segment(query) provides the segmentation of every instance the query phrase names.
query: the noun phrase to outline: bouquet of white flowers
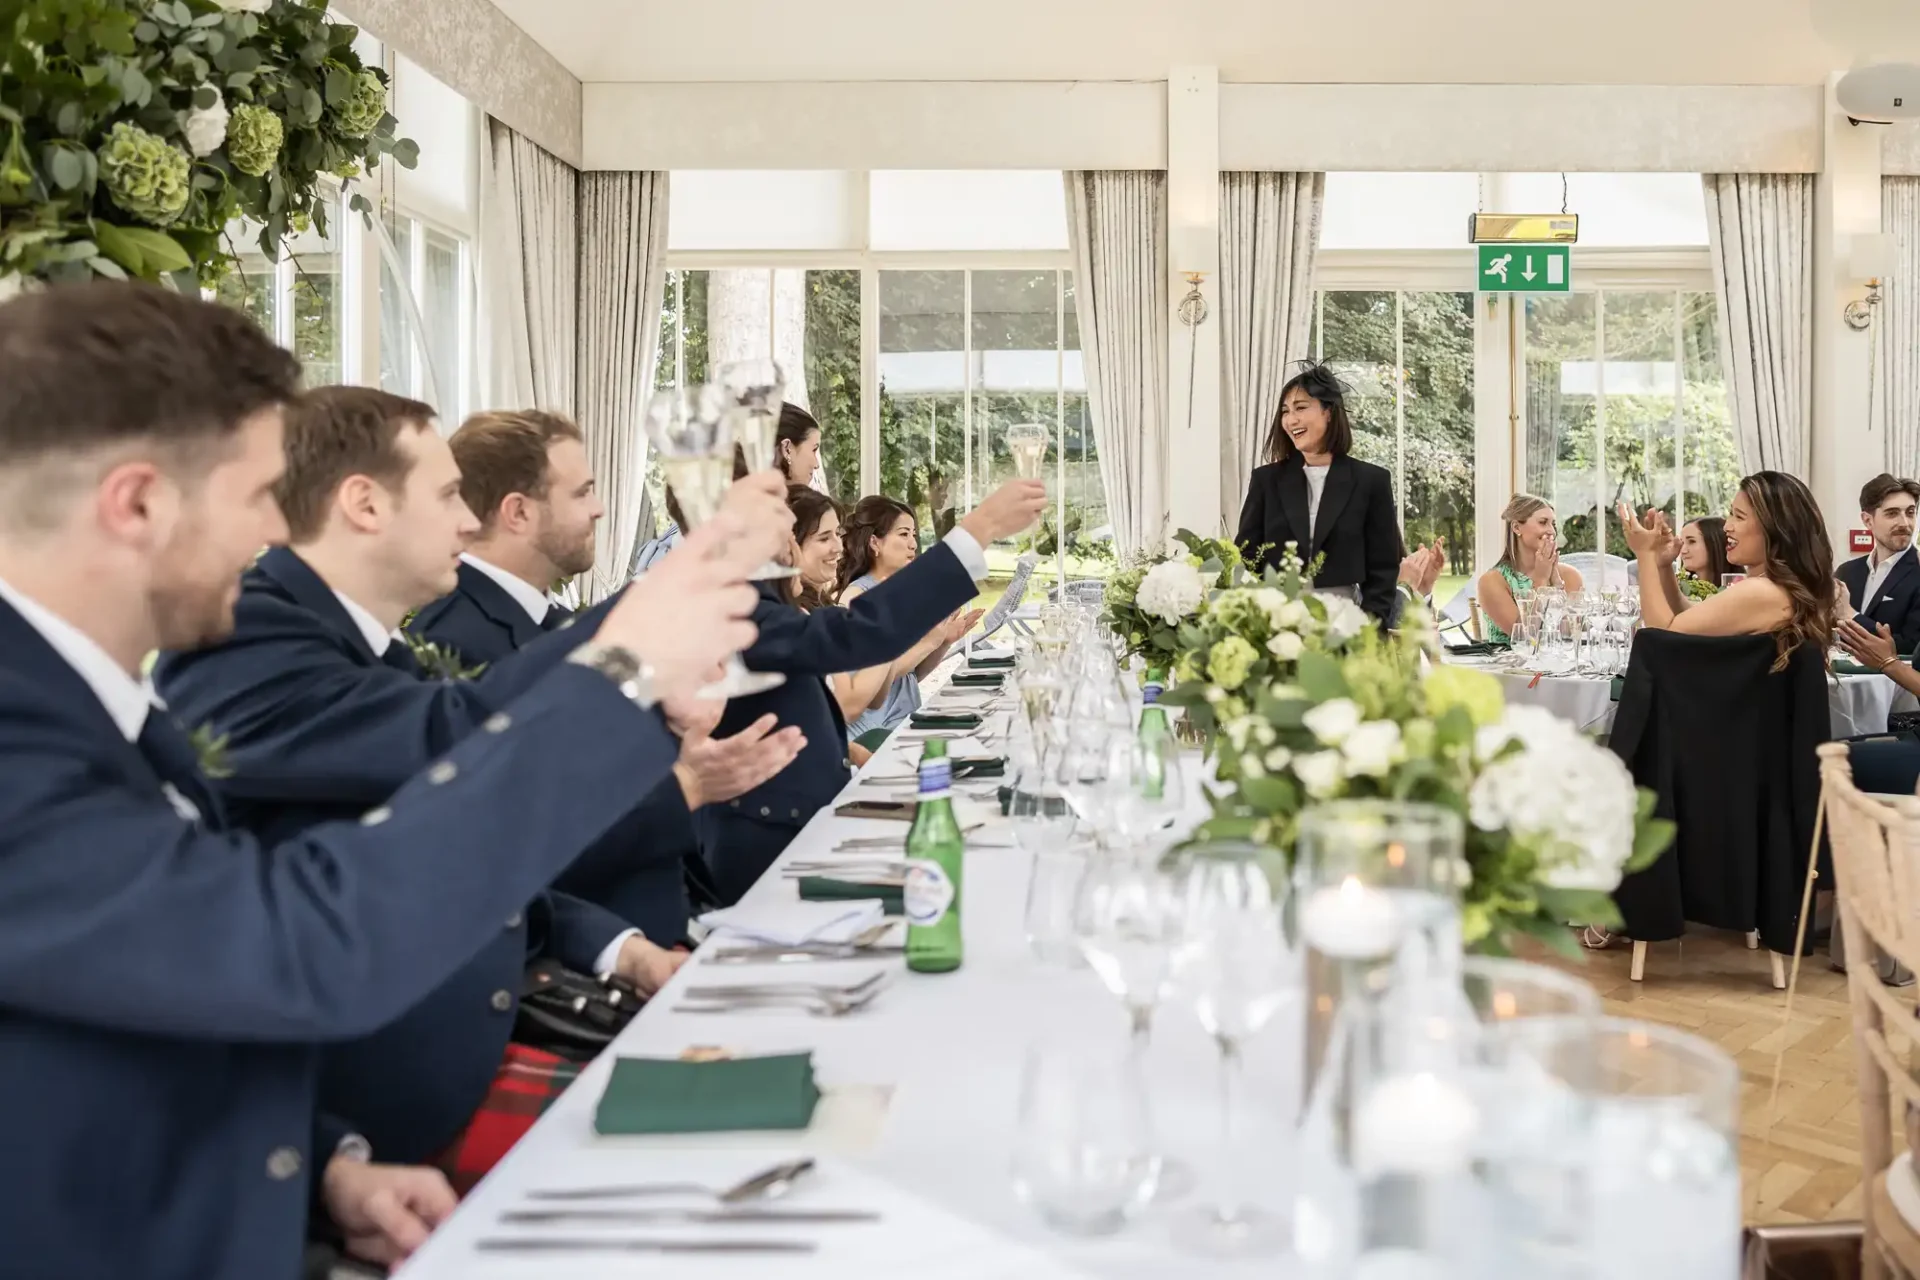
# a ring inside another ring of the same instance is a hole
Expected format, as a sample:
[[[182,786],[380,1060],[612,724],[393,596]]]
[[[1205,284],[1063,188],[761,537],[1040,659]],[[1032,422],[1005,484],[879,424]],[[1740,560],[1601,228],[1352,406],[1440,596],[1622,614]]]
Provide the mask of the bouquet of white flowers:
[[[1199,614],[1211,593],[1239,585],[1247,576],[1239,549],[1232,541],[1205,539],[1184,529],[1174,534],[1174,550],[1133,564],[1110,578],[1105,595],[1106,623],[1124,641],[1129,655],[1141,656],[1150,666],[1170,667],[1178,652],[1178,630],[1183,623]]]

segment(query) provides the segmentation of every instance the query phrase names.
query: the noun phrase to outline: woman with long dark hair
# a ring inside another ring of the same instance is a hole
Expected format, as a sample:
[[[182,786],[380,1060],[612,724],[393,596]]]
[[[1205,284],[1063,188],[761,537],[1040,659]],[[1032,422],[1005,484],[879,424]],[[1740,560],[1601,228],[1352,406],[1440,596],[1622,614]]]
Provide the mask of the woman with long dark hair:
[[[787,496],[794,519],[788,560],[799,576],[786,580],[789,597],[795,605],[808,612],[832,605],[838,596],[839,565],[844,551],[839,506],[831,497],[809,487],[790,483]]]
[[[1346,388],[1325,364],[1307,362],[1283,387],[1280,404],[1266,442],[1267,463],[1253,471],[1236,538],[1244,554],[1261,567],[1277,564],[1290,543],[1305,564],[1322,558],[1314,587],[1350,592],[1368,613],[1384,621],[1393,613],[1403,549],[1390,474],[1385,469],[1352,457],[1353,431],[1345,403]]]
[[[1724,584],[1724,578],[1730,571],[1726,553],[1725,519],[1715,516],[1710,516],[1686,523],[1680,532],[1680,568],[1695,579],[1708,584],[1717,592]]]
[[[1808,487],[1796,477],[1777,471],[1760,471],[1742,479],[1724,524],[1725,560],[1748,577],[1706,600],[1688,602],[1679,588],[1673,567],[1680,554],[1680,542],[1660,510],[1650,509],[1644,524],[1624,502],[1618,510],[1626,538],[1637,558],[1643,626],[1706,636],[1773,635],[1776,645],[1775,671],[1783,671],[1797,648],[1814,644],[1823,655],[1833,640],[1836,621],[1833,556],[1823,517]]]

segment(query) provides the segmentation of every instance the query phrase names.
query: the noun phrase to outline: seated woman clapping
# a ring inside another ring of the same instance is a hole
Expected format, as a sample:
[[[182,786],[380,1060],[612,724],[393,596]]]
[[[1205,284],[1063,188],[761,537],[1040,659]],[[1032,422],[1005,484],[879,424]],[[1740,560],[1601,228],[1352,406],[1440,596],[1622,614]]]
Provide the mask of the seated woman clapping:
[[[1816,644],[1824,652],[1833,635],[1835,614],[1832,550],[1818,506],[1804,482],[1783,472],[1759,471],[1742,479],[1724,526],[1726,561],[1748,577],[1707,599],[1689,602],[1679,588],[1673,568],[1681,553],[1680,542],[1663,512],[1650,508],[1642,522],[1624,502],[1618,511],[1628,544],[1638,560],[1642,622],[1644,627],[1707,636],[1774,635],[1778,649],[1774,670],[1784,670],[1793,652],[1802,644]]]
[[[1502,558],[1481,576],[1477,588],[1477,600],[1489,623],[1489,639],[1501,644],[1508,641],[1520,617],[1519,594],[1525,591],[1557,588],[1569,591],[1581,591],[1584,582],[1576,569],[1559,564],[1557,522],[1554,510],[1545,500],[1525,493],[1515,494],[1501,514],[1505,532]]]

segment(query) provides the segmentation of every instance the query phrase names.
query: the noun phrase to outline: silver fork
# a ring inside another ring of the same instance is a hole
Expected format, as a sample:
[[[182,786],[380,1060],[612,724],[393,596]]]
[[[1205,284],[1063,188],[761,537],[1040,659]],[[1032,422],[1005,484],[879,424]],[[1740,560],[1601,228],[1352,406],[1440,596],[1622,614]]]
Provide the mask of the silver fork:
[[[683,994],[696,998],[725,998],[761,995],[810,994],[832,995],[857,998],[867,994],[885,981],[887,973],[881,970],[856,983],[817,983],[795,982],[753,983],[718,983],[689,986]]]
[[[743,997],[733,997],[709,1003],[682,1003],[674,1006],[674,1012],[708,1014],[772,1012],[798,1012],[821,1017],[840,1017],[863,1008],[880,993],[876,989],[859,998],[794,993],[784,996],[759,995]]]

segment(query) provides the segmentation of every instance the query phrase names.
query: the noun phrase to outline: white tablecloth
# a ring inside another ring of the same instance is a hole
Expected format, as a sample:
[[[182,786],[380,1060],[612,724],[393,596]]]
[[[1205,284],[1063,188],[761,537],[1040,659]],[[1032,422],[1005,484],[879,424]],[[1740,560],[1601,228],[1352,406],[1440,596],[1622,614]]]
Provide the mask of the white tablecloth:
[[[808,1133],[601,1139],[592,1132],[591,1117],[611,1067],[611,1053],[594,1063],[403,1271],[406,1280],[577,1280],[654,1275],[836,1280],[912,1274],[916,1280],[1091,1277],[1288,1276],[1271,1258],[1221,1264],[1174,1251],[1158,1210],[1117,1237],[1083,1242],[1050,1234],[1012,1194],[1009,1175],[1024,1055],[1038,1037],[1124,1036],[1125,1016],[1088,970],[1043,969],[1028,954],[1022,921],[1029,862],[994,809],[972,801],[961,811],[962,824],[988,820],[967,850],[964,884],[965,963],[954,974],[911,975],[898,960],[806,965],[795,970],[706,965],[698,955],[619,1037],[612,1054],[673,1057],[693,1046],[721,1046],[743,1054],[811,1050],[826,1100]],[[521,1227],[500,1224],[501,1211],[523,1205],[528,1189],[594,1184],[689,1180],[721,1186],[800,1153],[815,1155],[821,1165],[781,1206],[878,1209],[886,1218],[874,1225],[646,1228]],[[1170,1002],[1158,1014],[1149,1068],[1162,1147],[1194,1164],[1206,1182],[1219,1171],[1215,1051],[1190,1012]],[[1244,1182],[1278,1204],[1290,1169],[1287,1122],[1297,1111],[1300,1021],[1297,1007],[1250,1045],[1240,1150]],[[895,985],[866,1010],[846,1018],[675,1013],[676,989],[693,982],[777,978],[844,983],[878,967],[893,970]],[[818,1240],[822,1247],[812,1255],[499,1255],[475,1251],[480,1239],[545,1233],[575,1238],[603,1231],[634,1235]],[[782,859],[827,857],[839,839],[903,830],[897,823],[836,818],[827,808],[805,828]],[[911,771],[920,742],[898,731],[863,772],[880,776]],[[797,891],[775,868],[749,893],[749,902],[792,896]],[[876,1130],[872,1102],[891,1094]]]
[[[1508,701],[1543,706],[1589,732],[1609,733],[1618,704],[1610,698],[1611,680],[1603,677],[1552,676],[1512,671],[1498,671]],[[1885,732],[1892,709],[1911,710],[1915,703],[1888,678],[1877,675],[1829,677],[1829,694],[1832,738],[1839,739]]]

